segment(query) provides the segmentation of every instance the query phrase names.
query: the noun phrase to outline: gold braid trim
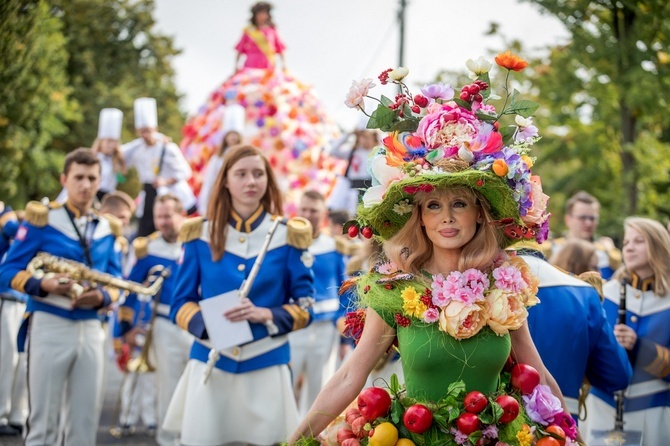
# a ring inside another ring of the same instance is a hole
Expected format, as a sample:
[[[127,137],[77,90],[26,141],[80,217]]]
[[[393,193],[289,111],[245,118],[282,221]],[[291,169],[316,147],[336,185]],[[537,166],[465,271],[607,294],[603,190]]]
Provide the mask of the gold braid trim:
[[[123,235],[123,226],[121,221],[116,217],[109,213],[105,213],[104,216],[109,222],[110,228],[113,235],[118,238]]]
[[[148,255],[148,239],[145,237],[137,237],[133,242],[133,247],[136,259],[142,259]]]
[[[200,308],[198,304],[194,302],[187,302],[180,308],[177,314],[176,319],[177,325],[183,329],[188,331],[188,326],[194,315],[200,312]]]

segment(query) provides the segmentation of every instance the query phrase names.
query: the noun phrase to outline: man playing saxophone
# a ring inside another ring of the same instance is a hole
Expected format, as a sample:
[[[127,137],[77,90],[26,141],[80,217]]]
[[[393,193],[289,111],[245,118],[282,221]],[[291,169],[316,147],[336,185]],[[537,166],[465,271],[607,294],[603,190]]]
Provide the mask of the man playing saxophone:
[[[27,345],[29,402],[30,411],[24,435],[26,446],[58,444],[61,438],[65,445],[95,445],[103,375],[103,333],[97,311],[107,306],[118,297],[118,290],[88,287],[84,282],[81,294],[71,294],[75,284],[66,274],[47,275],[42,278],[34,277],[25,269],[39,251],[81,263],[90,269],[116,276],[121,275],[121,259],[117,237],[121,235],[121,224],[114,218],[97,214],[91,207],[100,183],[101,168],[98,158],[88,149],[76,149],[66,156],[60,182],[68,193],[68,201],[62,205],[46,206],[38,202],[27,203],[25,219],[18,230],[15,239],[0,270],[0,286],[8,286],[30,295],[26,309],[30,314],[30,336]]]
[[[137,306],[138,296],[131,293],[119,309],[119,324],[123,338],[128,345],[136,345],[137,333],[145,334],[147,340],[151,342],[156,361],[153,365],[156,369],[158,394],[158,430],[156,440],[160,446],[179,445],[179,438],[177,434],[166,431],[161,427],[169,402],[184,369],[188,363],[190,350],[193,339],[191,335],[172,323],[169,319],[178,259],[181,253],[181,242],[176,241],[186,214],[177,196],[166,194],[156,198],[153,210],[153,221],[157,231],[147,237],[139,237],[134,240],[132,256],[136,259],[129,276],[129,280],[144,281],[150,273],[160,267],[170,269],[171,275],[165,279],[161,292],[156,297],[157,305],[151,336],[147,335],[138,324],[132,322],[137,320]]]

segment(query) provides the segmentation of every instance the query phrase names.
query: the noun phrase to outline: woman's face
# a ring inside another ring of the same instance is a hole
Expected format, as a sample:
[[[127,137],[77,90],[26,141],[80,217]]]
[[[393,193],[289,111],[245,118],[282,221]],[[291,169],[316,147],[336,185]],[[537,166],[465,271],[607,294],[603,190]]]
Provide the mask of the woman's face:
[[[257,208],[267,189],[268,178],[263,159],[259,155],[243,157],[230,167],[226,175],[225,185],[230,193],[233,207],[237,209],[244,208]]]
[[[115,139],[107,138],[102,138],[100,142],[99,148],[101,153],[106,156],[112,156],[119,142]]]
[[[646,278],[646,273],[650,268],[647,242],[639,231],[631,227],[626,226],[623,243],[623,259],[626,266],[630,271],[639,275],[644,275]]]
[[[255,14],[255,19],[258,27],[263,26],[266,24],[269,18],[269,13],[265,10],[261,10]]]
[[[482,222],[482,213],[480,207],[470,195],[456,191],[440,191],[429,196],[421,206],[421,222],[425,229],[427,236],[433,244],[434,249],[449,250],[461,250],[475,235],[478,223]]]

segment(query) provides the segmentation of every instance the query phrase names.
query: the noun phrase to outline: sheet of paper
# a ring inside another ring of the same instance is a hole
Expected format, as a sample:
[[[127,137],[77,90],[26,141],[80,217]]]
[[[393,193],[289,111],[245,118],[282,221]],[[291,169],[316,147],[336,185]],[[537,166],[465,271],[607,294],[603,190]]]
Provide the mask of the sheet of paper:
[[[231,322],[223,316],[226,311],[233,307],[240,304],[239,290],[234,290],[223,294],[199,301],[205,325],[211,342],[214,348],[220,351],[233,346],[237,346],[254,340],[248,321]]]

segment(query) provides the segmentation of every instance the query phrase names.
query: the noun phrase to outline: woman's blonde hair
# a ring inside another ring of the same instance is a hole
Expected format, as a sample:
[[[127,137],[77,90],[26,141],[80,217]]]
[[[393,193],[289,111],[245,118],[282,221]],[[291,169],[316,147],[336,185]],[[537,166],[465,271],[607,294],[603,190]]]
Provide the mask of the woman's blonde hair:
[[[578,275],[588,271],[594,271],[590,264],[591,259],[596,253],[595,246],[591,242],[580,239],[570,239],[562,246],[560,250],[552,255],[550,259],[550,263],[559,268],[565,271]]]
[[[121,152],[121,146],[119,141],[115,139],[115,146],[114,151],[112,156],[112,160],[113,168],[115,173],[119,173],[126,174],[126,167],[125,160]],[[96,138],[93,143],[91,147],[91,151],[96,155],[101,151],[100,147],[102,143],[100,138]]]
[[[228,223],[231,217],[233,210],[232,198],[226,184],[227,175],[231,168],[240,160],[247,157],[258,156],[263,160],[267,177],[267,189],[261,200],[261,205],[266,212],[275,215],[280,215],[282,211],[282,196],[269,162],[258,148],[248,145],[240,145],[229,148],[225,153],[223,166],[218,176],[209,201],[207,216],[209,224],[210,247],[214,261],[219,261],[224,255]]]
[[[490,205],[482,195],[467,187],[453,187],[445,189],[441,189],[428,193],[419,192],[415,196],[415,202],[410,219],[400,230],[397,234],[384,244],[384,250],[388,259],[397,265],[401,270],[413,273],[418,275],[430,261],[434,255],[433,245],[421,223],[421,207],[430,198],[438,194],[460,195],[479,207],[482,213],[482,223],[478,224],[474,237],[463,247],[458,264],[458,270],[463,271],[470,268],[485,270],[490,267],[495,258],[505,246],[505,239],[501,230],[490,224],[492,220]]]
[[[640,232],[646,243],[649,265],[654,273],[654,294],[660,297],[666,296],[670,291],[670,235],[661,223],[651,219],[640,217],[629,217],[624,220],[624,227],[634,229]],[[634,271],[630,271],[624,264],[615,274],[613,279],[618,280],[622,278],[626,278],[630,280]]]

